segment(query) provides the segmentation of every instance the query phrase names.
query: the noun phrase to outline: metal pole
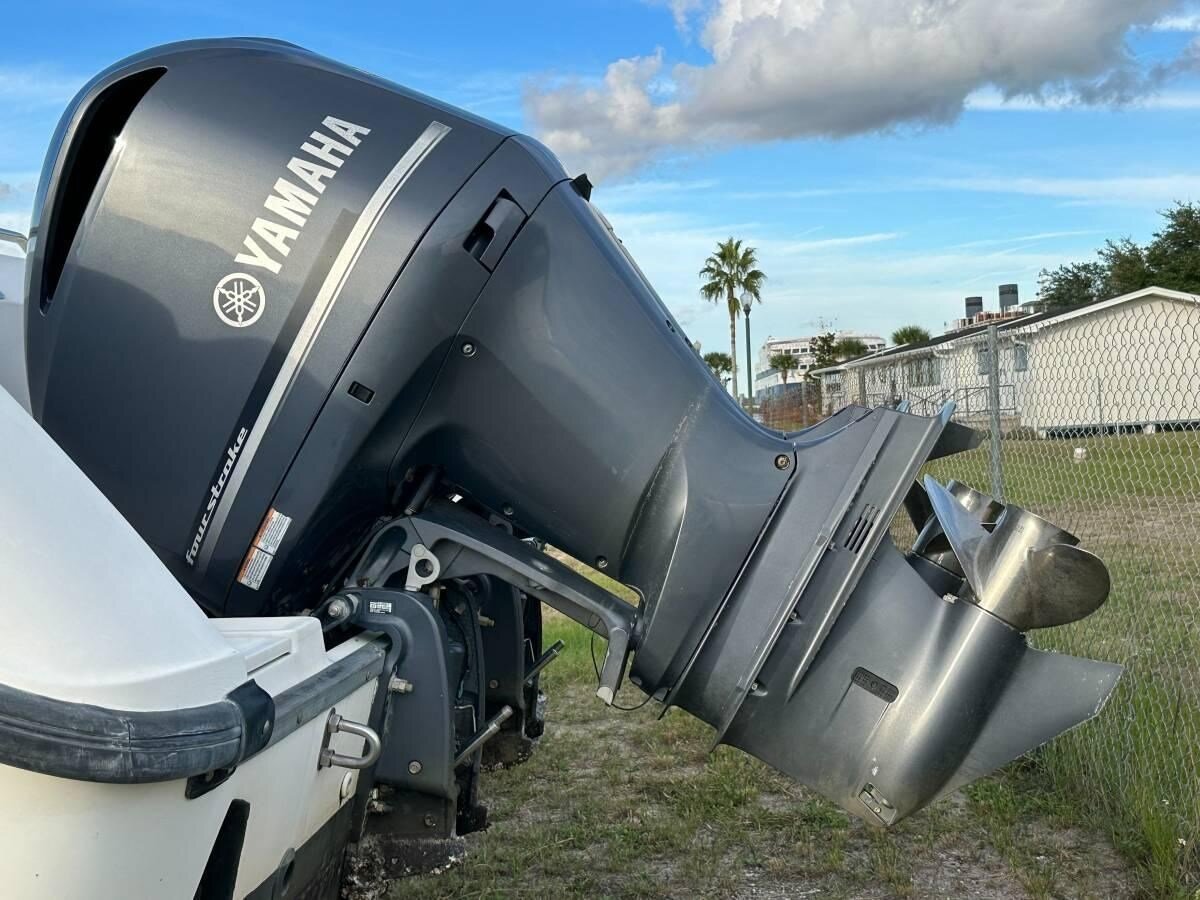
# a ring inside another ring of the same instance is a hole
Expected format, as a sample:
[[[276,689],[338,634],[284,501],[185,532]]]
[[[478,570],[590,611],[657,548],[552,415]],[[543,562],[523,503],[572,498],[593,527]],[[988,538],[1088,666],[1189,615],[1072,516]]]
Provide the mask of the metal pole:
[[[859,401],[862,406],[868,406],[866,386],[866,376],[865,367],[858,370],[857,374]]]
[[[1003,503],[1004,491],[1001,451],[1000,380],[998,326],[993,324],[987,329],[988,365],[988,385],[990,433],[991,492],[994,499]]]
[[[748,398],[752,406],[754,401],[753,378],[753,369],[754,367],[751,355],[750,312],[751,306],[745,306],[746,329],[746,370]]]

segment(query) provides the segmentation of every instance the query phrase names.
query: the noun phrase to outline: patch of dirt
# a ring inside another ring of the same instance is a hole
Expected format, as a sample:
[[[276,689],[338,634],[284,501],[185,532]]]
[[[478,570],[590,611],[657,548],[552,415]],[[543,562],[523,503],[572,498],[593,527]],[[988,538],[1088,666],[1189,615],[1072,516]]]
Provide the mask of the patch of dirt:
[[[965,900],[1022,900],[1031,896],[994,848],[985,846],[973,850],[963,847],[935,851],[917,864],[912,873],[914,897],[953,897]]]
[[[1126,497],[1117,502],[1105,499],[1093,500],[1083,497],[1070,503],[1039,506],[1031,511],[1053,523],[1076,534],[1085,548],[1116,544],[1122,546],[1141,544],[1153,547],[1158,554],[1166,548],[1186,549],[1190,554],[1200,540],[1200,502],[1184,496],[1164,497]]]

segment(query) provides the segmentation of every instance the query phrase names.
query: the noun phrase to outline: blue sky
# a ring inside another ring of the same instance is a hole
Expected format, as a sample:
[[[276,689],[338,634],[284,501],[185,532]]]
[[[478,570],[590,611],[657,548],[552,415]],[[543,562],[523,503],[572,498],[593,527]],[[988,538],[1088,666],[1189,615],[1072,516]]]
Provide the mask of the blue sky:
[[[0,226],[24,228],[46,144],[62,107],[85,79],[117,59],[156,43],[192,37],[253,34],[284,38],[546,138],[571,164],[601,173],[594,197],[688,332],[708,350],[728,347],[727,314],[698,300],[695,272],[716,240],[734,234],[757,246],[769,281],[752,321],[754,338],[813,332],[819,322],[885,334],[898,325],[916,322],[936,332],[960,313],[964,295],[981,294],[993,309],[999,282],[1019,282],[1023,300],[1034,297],[1038,269],[1087,256],[1108,237],[1148,238],[1171,200],[1200,199],[1200,80],[1185,51],[1200,31],[1197,7],[1161,0],[1127,0],[1139,13],[1077,41],[1026,35],[1008,42],[985,33],[987,51],[966,39],[963,59],[994,53],[1009,61],[989,67],[931,64],[904,43],[907,24],[937,8],[942,0],[910,0],[913,16],[886,34],[898,53],[913,53],[913,69],[856,69],[850,58],[890,53],[871,32],[847,57],[846,74],[805,65],[818,56],[777,12],[730,32],[762,67],[784,64],[774,84],[810,83],[823,92],[817,99],[748,88],[734,114],[704,79],[730,83],[737,49],[721,43],[720,18],[736,0],[576,0],[552,3],[205,3],[140,2],[11,4],[0,16]],[[1123,55],[1123,72],[1151,73],[1115,106],[1106,98],[1080,103],[1083,81],[1096,85],[1115,55]],[[626,159],[619,140],[602,147],[595,129],[625,116],[645,133],[645,115],[658,116],[663,134]],[[609,67],[621,60],[646,62],[632,100]],[[811,16],[821,0],[740,0]],[[1113,0],[1074,0],[1080,15],[1115,16]],[[690,91],[709,105],[685,100],[678,127],[672,104]],[[539,102],[565,96],[574,119]],[[831,21],[821,47],[850,33]],[[861,9],[882,0],[851,0]],[[1055,69],[1058,56],[1075,68]]]

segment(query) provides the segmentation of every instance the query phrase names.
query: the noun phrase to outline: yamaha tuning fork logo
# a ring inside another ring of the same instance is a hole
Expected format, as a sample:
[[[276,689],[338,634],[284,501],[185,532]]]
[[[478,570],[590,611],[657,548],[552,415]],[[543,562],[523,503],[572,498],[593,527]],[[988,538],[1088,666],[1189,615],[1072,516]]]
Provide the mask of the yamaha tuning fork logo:
[[[234,256],[235,265],[258,268],[278,276],[295,242],[300,236],[328,185],[371,129],[333,116],[326,116],[318,129],[311,132],[298,153],[287,162],[284,174],[276,180],[262,207],[262,214],[255,218],[243,240],[241,251]],[[216,313],[225,324],[238,329],[253,325],[262,315],[266,297],[261,284],[253,275],[237,272],[224,276],[214,289],[213,303]]]
[[[262,285],[254,276],[244,273],[230,273],[218,282],[213,293],[213,306],[220,319],[231,327],[242,328],[252,325],[261,317],[265,306],[265,295]]]

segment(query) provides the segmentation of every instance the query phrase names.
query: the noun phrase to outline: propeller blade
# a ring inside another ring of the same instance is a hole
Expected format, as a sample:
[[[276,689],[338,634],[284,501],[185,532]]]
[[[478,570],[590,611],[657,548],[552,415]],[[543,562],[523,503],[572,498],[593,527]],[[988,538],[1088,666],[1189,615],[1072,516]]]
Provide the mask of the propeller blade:
[[[1030,555],[1028,574],[1029,599],[1027,606],[1027,627],[1032,629],[1058,626],[1082,619],[1099,609],[1107,599],[1111,585],[1109,573],[1103,562],[1092,553],[1071,545],[1059,544],[1033,551]]]
[[[968,583],[975,589],[983,582],[980,560],[981,549],[989,534],[976,514],[963,505],[949,490],[930,476],[925,477],[924,486],[938,523]]]

